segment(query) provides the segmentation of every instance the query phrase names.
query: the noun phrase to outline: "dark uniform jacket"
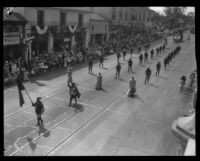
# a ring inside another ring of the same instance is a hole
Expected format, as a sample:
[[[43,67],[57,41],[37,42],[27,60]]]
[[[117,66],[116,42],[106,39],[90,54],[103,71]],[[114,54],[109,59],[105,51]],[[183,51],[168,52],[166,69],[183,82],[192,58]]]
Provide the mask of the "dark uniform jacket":
[[[35,106],[35,110],[36,114],[42,114],[44,111],[44,107],[42,102],[40,101],[35,102],[37,103],[33,103],[33,106]]]

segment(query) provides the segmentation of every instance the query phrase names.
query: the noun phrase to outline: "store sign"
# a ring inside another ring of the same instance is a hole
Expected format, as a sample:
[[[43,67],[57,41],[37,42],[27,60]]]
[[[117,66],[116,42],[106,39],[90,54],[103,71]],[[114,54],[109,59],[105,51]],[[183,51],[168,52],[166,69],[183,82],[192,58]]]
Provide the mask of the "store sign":
[[[20,32],[4,32],[3,35],[6,36],[16,36],[20,35]]]
[[[70,39],[68,38],[64,38],[64,42],[70,41]]]
[[[8,45],[19,44],[20,41],[19,36],[13,36],[11,37],[4,37],[4,45]]]

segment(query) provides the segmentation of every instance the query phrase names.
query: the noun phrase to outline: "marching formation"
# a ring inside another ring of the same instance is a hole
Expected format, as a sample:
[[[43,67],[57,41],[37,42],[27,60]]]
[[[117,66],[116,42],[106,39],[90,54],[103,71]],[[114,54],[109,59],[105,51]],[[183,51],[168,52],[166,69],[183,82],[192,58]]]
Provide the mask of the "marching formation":
[[[148,64],[148,59],[153,59],[154,57],[154,52],[159,58],[160,54],[161,54],[165,51],[167,43],[167,39],[164,40],[166,41],[155,48],[150,48],[150,44],[146,44],[144,47],[144,54],[140,53],[141,51],[141,45],[138,50],[139,57],[139,65]],[[79,99],[81,95],[81,94],[78,89],[77,84],[73,81],[72,72],[72,67],[70,64],[67,69],[67,85],[69,88],[69,106],[72,106],[72,102],[74,99],[74,103],[77,104],[77,99]],[[37,126],[43,126],[42,114],[44,113],[44,107],[42,102],[41,101],[41,97],[37,97],[37,99],[35,103],[33,103],[30,97],[27,92],[28,97],[31,101],[33,106],[35,107],[35,111],[38,123],[37,122]],[[96,75],[97,80],[96,84],[94,88],[97,90],[103,90],[102,84],[103,78],[102,74],[98,72],[98,75],[94,74],[92,69],[93,67],[93,59],[91,55],[88,59],[88,73],[94,75]],[[131,46],[129,51],[127,47],[125,47],[121,50],[123,57],[123,61],[125,61],[126,56],[128,52],[130,53],[130,57],[127,61],[128,69],[128,73],[133,73],[133,61],[132,59],[133,49]],[[164,69],[166,69],[166,67],[175,57],[178,53],[180,53],[181,48],[182,47],[178,46],[168,54],[164,59]],[[127,96],[132,97],[134,97],[136,92],[136,81],[134,77],[135,76],[131,76],[128,87]],[[122,66],[120,62],[121,54],[119,50],[114,49],[115,54],[116,52],[117,60],[117,64],[115,68],[116,73],[115,74],[115,79],[120,79],[120,73],[122,69]],[[25,89],[26,90],[22,83],[22,81],[20,81],[20,73],[17,78],[17,81],[20,99],[20,106],[24,105],[24,100],[21,91]],[[152,74],[152,70],[149,65],[145,71],[145,77],[144,84],[149,84],[150,79]],[[105,51],[101,50],[101,54],[99,56],[99,68],[104,68],[103,64],[104,58],[104,52]],[[159,60],[156,65],[156,70],[155,77],[159,77],[159,75],[161,68],[161,63]]]

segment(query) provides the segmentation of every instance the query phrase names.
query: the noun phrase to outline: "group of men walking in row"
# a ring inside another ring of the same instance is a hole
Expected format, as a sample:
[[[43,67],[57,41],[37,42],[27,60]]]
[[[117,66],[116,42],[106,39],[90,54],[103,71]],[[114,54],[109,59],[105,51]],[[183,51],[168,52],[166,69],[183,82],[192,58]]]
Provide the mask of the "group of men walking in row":
[[[166,66],[169,65],[169,64],[174,57],[175,59],[175,57],[179,52],[180,54],[181,47],[179,46],[177,46],[174,50],[165,57],[163,61],[164,61],[164,67],[166,70]]]
[[[159,54],[160,54],[165,51],[166,47],[165,44],[166,46],[165,42],[164,44],[162,44],[156,48],[154,50],[153,47],[150,51],[150,53],[149,52],[148,54],[147,49],[144,54],[144,57],[142,53],[140,54],[139,59],[139,64],[142,65],[143,61],[145,62],[143,63],[148,62],[148,60],[149,54],[151,55],[151,57],[149,58],[153,59],[155,51],[156,51],[156,55],[159,56]]]

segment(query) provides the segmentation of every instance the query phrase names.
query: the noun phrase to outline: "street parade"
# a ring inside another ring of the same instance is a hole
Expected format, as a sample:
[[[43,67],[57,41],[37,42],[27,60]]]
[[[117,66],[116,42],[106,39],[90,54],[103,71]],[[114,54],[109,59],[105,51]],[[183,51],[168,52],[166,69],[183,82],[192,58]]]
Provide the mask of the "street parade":
[[[132,13],[133,21],[137,18],[135,10],[152,14],[152,18],[144,16],[145,21],[152,23],[152,27],[147,27],[143,24],[120,25],[116,30],[106,31],[111,29],[107,20],[98,12],[103,11],[102,7],[46,7],[50,10],[60,11],[60,23],[68,24],[68,28],[61,27],[60,33],[54,32],[53,27],[47,26],[39,30],[40,19],[37,25],[28,29],[34,39],[25,37],[20,48],[11,49],[13,42],[4,41],[4,156],[100,156],[108,155],[113,156],[132,156],[157,155],[161,156],[188,155],[196,155],[192,149],[195,143],[195,114],[197,91],[197,71],[195,53],[195,37],[194,26],[187,26],[181,20],[178,28],[166,26],[156,12],[148,7],[105,7],[105,11],[112,10],[113,13],[125,14]],[[5,8],[7,14],[3,20],[5,29],[14,24],[12,20],[20,13],[17,6],[12,9]],[[24,15],[18,26],[29,28],[25,24],[34,24]],[[71,8],[77,13],[78,25],[69,19],[64,16],[73,16]],[[86,31],[79,28],[80,24],[84,25],[87,15],[90,28]],[[37,11],[38,17],[45,13],[40,7]],[[165,10],[172,8],[185,8],[183,7],[161,7]],[[29,10],[33,12],[35,7],[23,7]],[[16,54],[19,49],[20,56]],[[104,25],[106,27],[98,27]],[[20,49],[24,49],[23,53]]]

